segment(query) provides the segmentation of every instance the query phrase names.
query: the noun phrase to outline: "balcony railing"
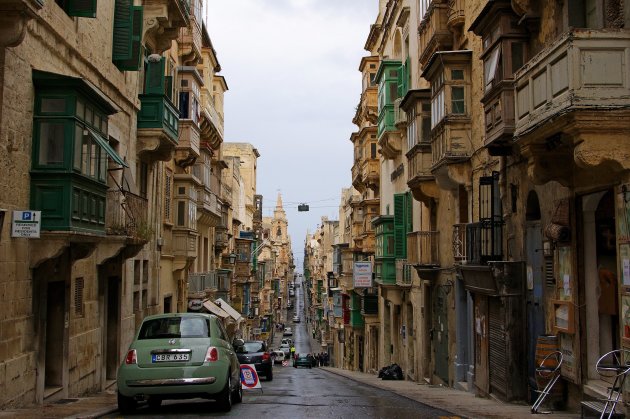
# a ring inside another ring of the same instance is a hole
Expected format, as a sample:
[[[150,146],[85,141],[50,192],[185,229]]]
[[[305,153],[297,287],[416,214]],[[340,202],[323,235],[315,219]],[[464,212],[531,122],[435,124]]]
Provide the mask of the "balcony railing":
[[[488,219],[480,222],[465,224],[465,253],[464,258],[459,259],[462,264],[483,265],[490,261],[498,261],[503,260],[503,221],[499,219],[493,220]],[[460,224],[457,229],[461,229],[464,226]]]
[[[466,228],[467,224],[460,224],[462,223],[453,225],[453,241],[452,243],[454,260],[457,262],[465,261],[467,260],[466,243]]]
[[[411,265],[407,264],[407,260],[403,260],[399,259],[400,260],[396,260],[396,285],[401,286],[411,286],[412,282]]]
[[[418,231],[407,234],[407,247],[408,263],[411,265],[417,265],[431,267],[435,267],[440,266],[439,257],[439,231]]]
[[[630,54],[630,32],[583,29],[573,29],[556,40],[548,47],[534,57],[515,73],[516,97],[516,136],[524,134],[558,115],[565,114],[570,111],[626,107],[630,106],[630,85],[628,81],[628,67],[627,58]]]
[[[147,199],[138,196],[127,191],[123,192],[119,190],[110,190],[107,192],[105,226],[107,234],[118,235],[123,235],[143,240],[148,240],[150,232],[147,220],[148,208]]]

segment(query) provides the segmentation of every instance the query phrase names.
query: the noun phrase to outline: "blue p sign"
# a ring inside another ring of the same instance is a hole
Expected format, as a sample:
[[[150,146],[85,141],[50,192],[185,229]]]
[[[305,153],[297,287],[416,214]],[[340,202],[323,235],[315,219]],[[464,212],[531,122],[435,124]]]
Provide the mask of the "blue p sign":
[[[32,217],[32,212],[28,211],[24,211],[23,213],[22,211],[22,220],[25,221],[30,221]]]

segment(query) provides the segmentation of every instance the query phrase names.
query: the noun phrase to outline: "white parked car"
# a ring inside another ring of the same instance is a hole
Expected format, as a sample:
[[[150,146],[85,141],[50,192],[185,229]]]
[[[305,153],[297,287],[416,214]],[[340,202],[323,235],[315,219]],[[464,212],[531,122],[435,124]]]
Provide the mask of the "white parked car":
[[[285,344],[290,346],[294,343],[293,342],[291,338],[283,338],[281,341],[281,345],[285,345]]]
[[[299,323],[300,321],[300,317],[298,315],[294,315],[292,321],[295,323]]]
[[[284,351],[281,349],[276,350],[272,351],[272,355],[274,359],[274,364],[281,364],[284,359],[286,359],[286,355]],[[290,352],[290,347],[289,349],[289,354]]]
[[[291,353],[290,350],[290,345],[286,344],[282,344],[279,349],[281,351],[284,353],[284,359],[288,359],[289,358]]]
[[[290,327],[286,327],[288,328],[285,328],[283,332],[283,336],[292,336],[293,334],[292,329]]]

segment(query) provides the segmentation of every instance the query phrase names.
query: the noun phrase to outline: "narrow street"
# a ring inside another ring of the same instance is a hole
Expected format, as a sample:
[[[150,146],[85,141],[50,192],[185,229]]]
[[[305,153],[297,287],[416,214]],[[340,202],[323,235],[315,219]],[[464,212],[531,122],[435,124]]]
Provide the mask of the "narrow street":
[[[140,406],[135,414],[123,417],[179,418],[202,417],[281,418],[347,418],[351,417],[372,418],[424,418],[455,417],[448,412],[430,407],[390,392],[367,386],[318,368],[306,369],[276,364],[273,381],[269,382],[262,380],[262,390],[245,390],[243,404],[234,405],[230,413],[219,412],[212,401],[198,399],[190,401],[165,401],[158,412],[150,410],[146,405]],[[297,353],[313,352],[304,312],[303,285],[296,287],[294,309],[286,314],[288,320],[284,323],[294,330],[293,338]],[[283,334],[278,331],[274,338],[274,348],[278,347]],[[297,313],[301,318],[301,323],[293,323],[289,320]],[[111,418],[121,418],[119,412],[104,417]]]

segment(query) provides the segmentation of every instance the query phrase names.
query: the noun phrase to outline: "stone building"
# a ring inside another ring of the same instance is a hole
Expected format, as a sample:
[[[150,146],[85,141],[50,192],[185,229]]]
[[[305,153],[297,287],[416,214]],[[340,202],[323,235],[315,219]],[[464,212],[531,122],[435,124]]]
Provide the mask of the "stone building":
[[[187,310],[187,270],[217,268],[216,251],[211,250],[213,228],[222,218],[221,184],[216,181],[223,166],[220,150],[223,133],[223,94],[227,89],[209,37],[201,21],[202,0],[178,0],[74,2],[27,0],[11,0],[0,3],[2,23],[0,54],[0,160],[4,170],[0,187],[0,269],[5,275],[6,300],[1,328],[4,357],[0,364],[1,406],[26,405],[103,390],[115,380],[117,367],[142,318],[148,314]],[[13,211],[27,211],[23,221],[40,221],[40,238],[26,238],[11,234]]]
[[[361,133],[376,127],[377,149],[380,154],[380,179],[369,187],[380,201],[379,216],[373,220],[376,242],[373,265],[379,290],[378,325],[379,354],[377,364],[400,363],[408,379],[443,384],[510,401],[532,401],[539,341],[553,342],[564,355],[562,370],[570,409],[583,399],[604,397],[607,390],[595,366],[601,354],[629,347],[629,322],[628,227],[628,71],[623,58],[628,51],[628,4],[617,2],[466,1],[380,0],[377,21],[371,26],[365,48],[372,54],[361,67],[364,79],[368,62],[378,63],[374,79],[378,86],[378,114],[351,137],[356,148],[351,182],[362,195],[365,190]],[[313,257],[322,252],[308,240],[307,253]],[[312,261],[309,274],[323,275]],[[362,237],[353,230],[352,239],[356,247]],[[364,110],[366,83],[358,112]]]

